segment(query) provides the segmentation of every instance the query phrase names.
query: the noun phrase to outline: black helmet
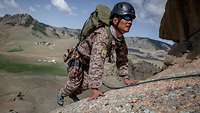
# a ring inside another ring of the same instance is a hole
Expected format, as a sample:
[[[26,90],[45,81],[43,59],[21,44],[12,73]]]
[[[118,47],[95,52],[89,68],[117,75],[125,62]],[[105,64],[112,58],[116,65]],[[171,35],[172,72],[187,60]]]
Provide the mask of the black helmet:
[[[135,13],[134,7],[129,3],[127,2],[120,2],[118,3],[114,6],[114,7],[111,12],[111,18],[112,18],[116,15],[120,16],[127,15],[131,15],[133,18],[134,20],[136,18]]]

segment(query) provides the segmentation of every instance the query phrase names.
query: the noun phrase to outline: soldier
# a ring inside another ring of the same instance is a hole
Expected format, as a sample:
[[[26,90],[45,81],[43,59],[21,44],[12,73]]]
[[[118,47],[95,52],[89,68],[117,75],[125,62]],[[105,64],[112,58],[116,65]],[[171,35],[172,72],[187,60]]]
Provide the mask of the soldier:
[[[128,57],[127,59],[128,51],[127,47],[123,34],[130,31],[128,30],[131,28],[133,19],[135,19],[135,11],[132,5],[126,2],[118,2],[114,7],[111,12],[110,22],[111,24],[109,30],[110,28],[110,33],[112,37],[112,44],[111,48],[108,48],[109,42],[109,35],[105,27],[101,27],[97,29],[92,33],[84,40],[77,46],[76,50],[74,50],[72,54],[75,55],[76,59],[70,62],[69,75],[68,73],[69,79],[66,83],[65,87],[60,90],[57,96],[57,103],[62,106],[63,106],[64,102],[64,97],[68,96],[74,100],[74,101],[78,101],[79,100],[77,96],[79,94],[83,91],[87,89],[91,89],[91,95],[89,98],[89,100],[95,99],[100,96],[103,96],[103,94],[99,89],[99,88],[102,84],[102,78],[105,59],[108,55],[110,58],[109,52],[110,54],[113,49],[115,51],[116,57],[116,63],[119,75],[122,78],[125,85],[135,84],[139,81],[135,80],[130,80],[128,76]]]

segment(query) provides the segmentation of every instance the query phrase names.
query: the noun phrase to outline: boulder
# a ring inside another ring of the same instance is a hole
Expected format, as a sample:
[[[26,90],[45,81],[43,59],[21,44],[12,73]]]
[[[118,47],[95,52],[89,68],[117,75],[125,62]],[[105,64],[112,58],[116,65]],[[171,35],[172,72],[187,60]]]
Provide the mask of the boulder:
[[[159,32],[160,38],[161,38],[169,40],[174,40],[172,41],[178,42],[189,39],[191,35],[195,35],[192,33],[194,33],[200,30],[200,6],[199,8],[200,1],[198,0],[168,0],[166,4],[165,11],[165,12],[161,21],[160,28],[160,34]]]
[[[200,54],[200,50],[198,49],[200,46],[200,10],[199,6],[200,2],[199,0],[168,0],[165,7],[165,12],[161,21],[159,34],[160,38],[161,38],[174,41],[175,43],[169,52],[169,55],[174,55],[172,56],[180,57],[187,53],[189,59],[193,59],[199,56]]]

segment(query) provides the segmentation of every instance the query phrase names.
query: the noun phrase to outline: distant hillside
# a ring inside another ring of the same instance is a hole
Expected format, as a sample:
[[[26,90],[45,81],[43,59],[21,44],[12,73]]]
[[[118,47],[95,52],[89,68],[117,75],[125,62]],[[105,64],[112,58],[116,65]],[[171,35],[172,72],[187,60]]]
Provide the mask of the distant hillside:
[[[77,38],[80,31],[79,29],[72,29],[65,27],[56,27],[45,24],[40,22],[28,14],[22,14],[8,15],[8,14],[0,18],[0,51],[7,52],[18,52],[20,55],[21,53],[28,54],[35,54],[44,56],[57,55],[61,56],[66,49],[67,48],[69,48],[73,46],[77,43]]]
[[[127,36],[126,41],[129,47],[133,47],[139,49],[152,50],[156,51],[154,50],[161,50],[168,51],[170,49],[171,45],[168,44],[157,40],[149,39],[151,38],[139,37],[128,37]]]

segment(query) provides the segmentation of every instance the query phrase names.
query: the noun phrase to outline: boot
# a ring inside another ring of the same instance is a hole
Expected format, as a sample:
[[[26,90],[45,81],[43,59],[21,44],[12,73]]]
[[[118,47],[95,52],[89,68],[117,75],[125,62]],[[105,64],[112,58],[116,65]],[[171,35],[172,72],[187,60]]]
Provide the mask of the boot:
[[[70,98],[75,102],[79,101],[80,99],[76,96],[78,95],[72,94],[70,94],[69,97]]]
[[[57,95],[57,103],[59,106],[63,106],[64,104],[64,98],[65,96],[59,91]]]

